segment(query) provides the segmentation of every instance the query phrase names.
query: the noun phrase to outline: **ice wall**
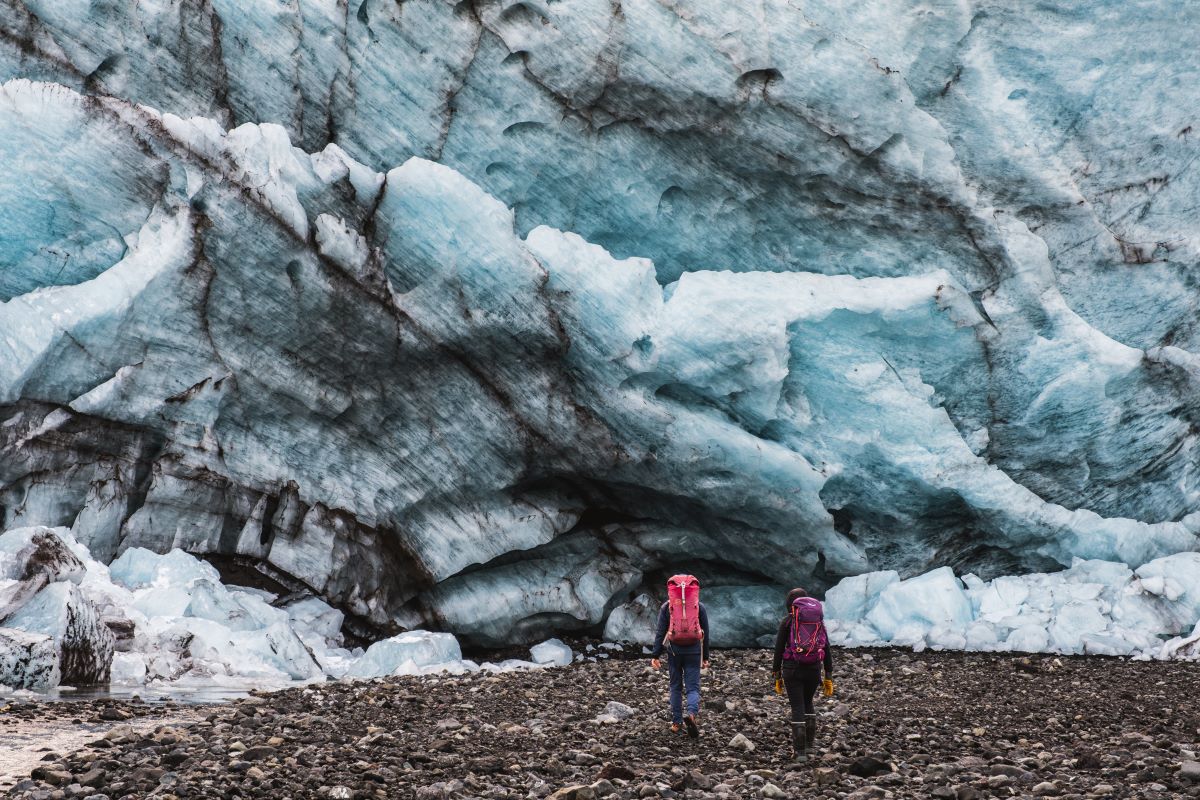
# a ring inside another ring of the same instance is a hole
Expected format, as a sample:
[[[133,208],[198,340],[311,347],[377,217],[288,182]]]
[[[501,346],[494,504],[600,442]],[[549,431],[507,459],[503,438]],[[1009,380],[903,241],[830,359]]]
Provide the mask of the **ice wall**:
[[[6,525],[66,525],[105,562],[134,547],[242,554],[375,624],[443,625],[481,643],[535,638],[550,630],[602,626],[613,608],[689,568],[731,608],[759,608],[771,586],[830,586],[843,576],[887,567],[912,575],[938,564],[990,576],[1065,567],[1075,556],[1141,563],[1197,547],[1194,232],[1196,82],[1190,5],[894,3],[885,10],[834,3],[604,2],[386,2],[146,4],[131,1],[91,5],[21,2],[0,9],[0,132],[0,500]]]

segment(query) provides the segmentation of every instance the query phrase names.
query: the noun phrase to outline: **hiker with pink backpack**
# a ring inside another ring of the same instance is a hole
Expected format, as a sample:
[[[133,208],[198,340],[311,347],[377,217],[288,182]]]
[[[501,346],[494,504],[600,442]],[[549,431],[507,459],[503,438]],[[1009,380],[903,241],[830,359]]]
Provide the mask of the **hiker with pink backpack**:
[[[699,599],[699,582],[692,575],[676,575],[669,578],[667,586],[668,600],[660,607],[651,663],[655,670],[661,667],[660,657],[664,649],[667,653],[670,684],[671,731],[676,733],[685,725],[691,738],[699,737],[700,669],[707,668],[709,659],[709,634],[707,611]],[[683,707],[683,696],[686,691],[686,716]]]
[[[813,747],[816,734],[816,717],[814,698],[818,686],[822,685],[826,696],[833,695],[832,660],[828,637],[823,621],[823,607],[819,601],[808,596],[805,590],[796,587],[787,596],[787,616],[780,622],[775,643],[773,669],[776,692],[781,694],[786,689],[791,709],[790,729],[795,760],[807,761],[807,751]],[[824,671],[824,681],[820,680],[822,667]]]

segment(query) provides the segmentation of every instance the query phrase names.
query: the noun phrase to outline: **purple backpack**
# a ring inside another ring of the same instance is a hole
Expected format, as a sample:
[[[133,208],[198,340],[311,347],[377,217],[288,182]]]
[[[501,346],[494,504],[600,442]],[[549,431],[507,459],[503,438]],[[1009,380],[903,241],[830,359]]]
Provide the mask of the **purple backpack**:
[[[819,601],[810,597],[800,597],[792,602],[789,634],[783,657],[786,660],[802,664],[818,664],[823,661],[828,644],[828,638],[823,621],[823,607]]]

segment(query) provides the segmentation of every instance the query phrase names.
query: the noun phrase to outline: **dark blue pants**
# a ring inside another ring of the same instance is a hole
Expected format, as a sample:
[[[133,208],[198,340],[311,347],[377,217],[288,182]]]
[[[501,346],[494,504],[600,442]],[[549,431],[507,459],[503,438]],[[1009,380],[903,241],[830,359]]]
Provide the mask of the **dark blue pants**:
[[[683,723],[683,694],[686,689],[687,707],[687,714],[699,714],[700,691],[701,654],[697,653],[669,653],[668,663],[670,682],[670,704],[673,723]]]

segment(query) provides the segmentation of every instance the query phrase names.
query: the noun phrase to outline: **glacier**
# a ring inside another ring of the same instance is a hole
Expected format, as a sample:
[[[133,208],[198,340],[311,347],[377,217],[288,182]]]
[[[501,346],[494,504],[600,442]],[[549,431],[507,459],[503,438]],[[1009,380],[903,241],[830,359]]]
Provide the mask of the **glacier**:
[[[179,697],[300,686],[323,681],[545,669],[606,657],[624,646],[611,641],[578,654],[556,637],[530,647],[528,660],[509,658],[497,663],[465,660],[458,640],[451,633],[410,630],[376,641],[365,648],[346,645],[343,614],[318,598],[225,584],[214,566],[177,548],[163,555],[131,547],[108,566],[96,561],[66,528],[24,528],[0,534],[0,574],[0,592],[7,604],[0,614],[0,694],[99,688],[129,694],[151,691]],[[872,572],[844,579],[825,594],[830,640],[842,647],[875,646],[1121,656],[1142,659],[1200,659],[1200,553],[1183,553],[1156,559],[1133,571],[1119,563],[1077,559],[1069,569],[1051,574],[1003,576],[987,582],[972,574],[957,578],[947,566],[902,581],[896,571]],[[604,634],[622,643],[650,643],[657,608],[643,595],[610,614]],[[742,602],[736,607],[745,619],[734,636],[752,637],[760,622],[778,615],[781,599],[763,587],[756,607]],[[729,606],[717,589],[712,622],[729,616]],[[766,635],[757,644],[770,646],[774,636]]]
[[[765,2],[749,10],[711,0],[321,2],[271,5],[26,2],[0,6],[0,528],[62,527],[102,565],[173,550],[252,563],[384,638],[412,628],[445,630],[476,646],[527,643],[572,630],[633,636],[669,574],[686,569],[703,582],[718,645],[751,645],[769,628],[780,590],[800,583],[820,593],[851,577],[895,570],[898,582],[943,567],[982,581],[1068,569],[1079,559],[1141,567],[1200,548],[1196,446],[1195,157],[1196,59],[1185,31],[1200,10],[1119,3],[898,2],[881,11],[831,2]],[[237,614],[214,589],[187,619]],[[968,594],[954,624],[976,613]]]

